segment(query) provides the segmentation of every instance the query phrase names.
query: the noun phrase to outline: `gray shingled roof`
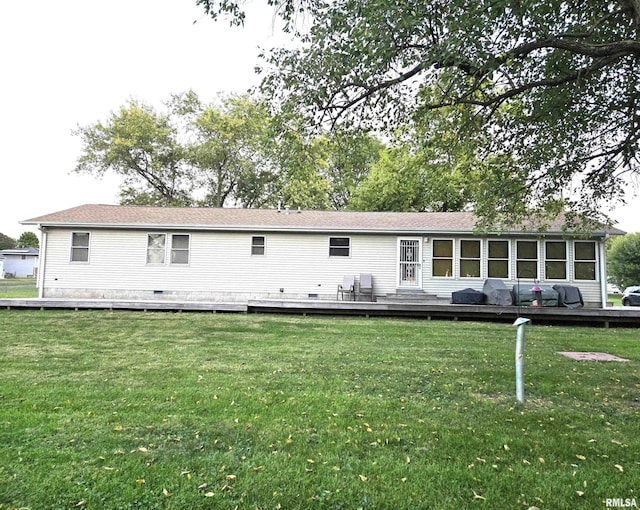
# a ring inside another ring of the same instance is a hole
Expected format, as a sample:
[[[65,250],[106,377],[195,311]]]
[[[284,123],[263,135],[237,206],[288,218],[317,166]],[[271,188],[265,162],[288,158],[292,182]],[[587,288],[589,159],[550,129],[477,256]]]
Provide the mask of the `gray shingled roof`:
[[[63,226],[75,228],[117,227],[122,228],[165,228],[203,230],[325,231],[338,232],[389,232],[425,234],[432,233],[472,233],[477,219],[471,212],[428,213],[368,212],[342,211],[293,210],[220,208],[181,208],[103,205],[88,204],[22,221],[26,225],[51,226]],[[561,221],[549,226],[548,232],[561,232]]]

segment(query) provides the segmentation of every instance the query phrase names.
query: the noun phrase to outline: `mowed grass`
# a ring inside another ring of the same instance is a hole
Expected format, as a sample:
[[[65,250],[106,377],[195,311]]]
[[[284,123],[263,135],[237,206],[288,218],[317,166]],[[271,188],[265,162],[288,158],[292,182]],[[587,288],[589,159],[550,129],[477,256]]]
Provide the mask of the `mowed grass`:
[[[525,361],[526,405],[515,403],[514,349],[516,329],[509,324],[379,319],[252,315],[37,311],[0,311],[0,508],[97,508],[398,509],[537,508],[544,509],[604,508],[607,498],[640,498],[640,332],[635,329],[614,330],[533,326],[527,327]],[[605,351],[631,360],[627,363],[577,362],[558,355],[557,351]]]
[[[0,280],[0,299],[9,298],[28,298],[37,297],[38,291],[36,286],[37,282],[35,278],[5,278]]]

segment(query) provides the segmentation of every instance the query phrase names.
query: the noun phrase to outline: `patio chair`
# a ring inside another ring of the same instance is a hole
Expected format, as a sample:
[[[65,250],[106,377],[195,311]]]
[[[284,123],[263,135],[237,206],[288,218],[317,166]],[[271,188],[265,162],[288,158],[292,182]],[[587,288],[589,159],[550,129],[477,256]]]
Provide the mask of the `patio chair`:
[[[359,291],[359,296],[368,296],[369,301],[373,301],[373,291],[372,278],[372,274],[368,273],[360,274]]]
[[[337,299],[341,295],[343,301],[346,293],[351,301],[355,299],[355,276],[351,275],[346,275],[348,276],[344,276],[343,283],[338,285],[337,294]]]

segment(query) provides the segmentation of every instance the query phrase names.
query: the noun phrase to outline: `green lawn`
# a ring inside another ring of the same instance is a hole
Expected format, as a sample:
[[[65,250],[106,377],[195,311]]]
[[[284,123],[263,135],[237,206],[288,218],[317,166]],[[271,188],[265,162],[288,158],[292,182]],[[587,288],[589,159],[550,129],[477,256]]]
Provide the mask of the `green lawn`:
[[[525,364],[527,404],[515,404],[514,348],[516,328],[507,324],[408,320],[251,315],[110,312],[2,311],[0,320],[0,508],[94,508],[398,509],[537,508],[544,509],[605,508],[606,498],[635,498],[640,506],[640,335],[637,329],[600,329],[530,326],[527,330]],[[566,350],[603,351],[630,359],[628,363],[575,362],[556,354]]]
[[[0,299],[7,298],[31,298],[39,296],[36,286],[37,283],[35,278],[6,278],[4,279],[0,279]]]

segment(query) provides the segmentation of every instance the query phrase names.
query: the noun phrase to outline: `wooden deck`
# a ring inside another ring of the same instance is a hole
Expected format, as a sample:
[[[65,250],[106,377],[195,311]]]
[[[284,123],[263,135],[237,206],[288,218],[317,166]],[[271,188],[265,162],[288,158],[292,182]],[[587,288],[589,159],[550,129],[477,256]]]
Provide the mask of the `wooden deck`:
[[[554,324],[583,325],[605,327],[640,327],[640,308],[620,307],[571,309],[555,307],[542,308],[484,305],[467,305],[428,303],[390,303],[316,300],[251,300],[246,303],[154,300],[147,301],[55,299],[37,299],[0,299],[0,309],[15,310],[29,309],[44,310],[62,309],[69,310],[116,310],[172,312],[237,313],[279,313],[309,315],[348,315],[368,317],[403,317],[427,320],[451,320],[512,322],[520,316],[525,316],[536,324]]]

